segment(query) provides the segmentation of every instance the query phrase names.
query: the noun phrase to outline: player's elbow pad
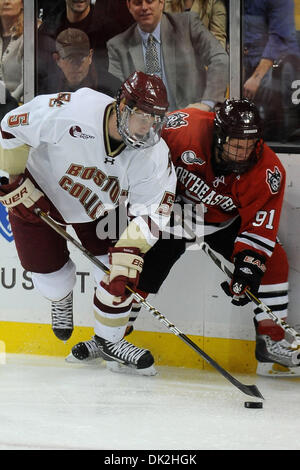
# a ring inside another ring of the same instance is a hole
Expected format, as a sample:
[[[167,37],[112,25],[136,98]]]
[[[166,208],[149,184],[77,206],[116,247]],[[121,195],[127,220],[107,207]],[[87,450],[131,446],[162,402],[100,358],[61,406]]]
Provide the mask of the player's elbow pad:
[[[11,175],[17,175],[23,173],[27,163],[30,147],[24,144],[20,146],[12,149],[5,149],[0,146],[0,169],[6,172]]]

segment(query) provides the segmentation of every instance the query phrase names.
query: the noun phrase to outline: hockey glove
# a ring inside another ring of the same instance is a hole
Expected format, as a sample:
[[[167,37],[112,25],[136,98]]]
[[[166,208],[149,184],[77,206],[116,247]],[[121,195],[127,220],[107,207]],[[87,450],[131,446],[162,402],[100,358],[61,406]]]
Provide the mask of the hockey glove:
[[[232,304],[239,306],[245,306],[250,300],[245,293],[246,289],[250,289],[251,293],[257,296],[261,280],[266,270],[265,261],[265,257],[251,250],[245,250],[237,254],[234,261],[234,270],[232,279],[230,284],[226,281],[221,284],[222,288],[227,295],[233,298]]]
[[[45,198],[43,193],[35,187],[29,178],[26,178],[24,174],[20,174],[13,183],[10,183],[6,177],[1,177],[0,182],[1,182],[0,189],[0,201],[4,206],[8,208],[10,212],[19,217],[27,222],[34,223],[40,221],[39,217],[34,212],[34,208],[39,208],[48,213],[50,209],[50,204]]]
[[[114,296],[113,305],[117,305],[125,301],[131,294],[126,288],[127,284],[132,290],[136,290],[139,280],[139,276],[142,270],[144,261],[140,254],[140,249],[133,247],[113,247],[109,249],[110,274],[105,276],[101,282],[101,286]]]

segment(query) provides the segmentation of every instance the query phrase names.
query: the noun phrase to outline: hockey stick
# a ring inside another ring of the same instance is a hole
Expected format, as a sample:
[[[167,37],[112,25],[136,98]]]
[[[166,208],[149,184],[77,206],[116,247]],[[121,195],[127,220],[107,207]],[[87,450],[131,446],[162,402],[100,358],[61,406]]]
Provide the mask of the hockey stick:
[[[294,339],[298,347],[300,347],[300,334],[289,325],[283,320],[276,316],[270,308],[259,299],[248,289],[246,289],[245,293],[251,301],[252,301],[262,310],[278,325],[286,332],[290,334]],[[232,280],[233,274],[228,268],[216,254],[211,249],[206,242],[202,242],[199,246],[226,275]]]
[[[257,385],[247,385],[240,382],[225,370],[213,359],[208,355],[188,337],[184,334],[162,314],[139,294],[131,289],[129,286],[126,286],[127,290],[131,292],[136,300],[142,304],[144,308],[152,314],[152,316],[162,323],[173,333],[180,338],[183,342],[189,346],[220,373],[230,382],[242,392],[248,395],[260,398],[264,398],[256,386]],[[39,209],[35,209],[35,213],[48,225],[66,240],[68,241],[80,250],[86,258],[103,271],[104,273],[109,274],[109,269],[99,260],[86,249],[75,239],[61,227],[50,217],[45,213]]]

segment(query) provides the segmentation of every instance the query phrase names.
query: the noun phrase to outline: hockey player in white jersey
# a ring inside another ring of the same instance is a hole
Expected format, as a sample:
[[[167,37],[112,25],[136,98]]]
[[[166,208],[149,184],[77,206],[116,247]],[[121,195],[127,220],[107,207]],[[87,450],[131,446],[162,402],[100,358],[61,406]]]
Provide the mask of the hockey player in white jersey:
[[[99,269],[95,271],[96,288],[94,297],[95,335],[90,341],[82,342],[72,348],[71,358],[84,362],[98,357],[106,359],[108,364],[147,375],[155,373],[153,356],[149,351],[135,346],[123,339],[131,308],[132,298],[125,285],[135,289],[143,266],[143,256],[157,240],[160,232],[168,222],[174,199],[176,177],[167,146],[160,136],[168,106],[166,90],[160,78],[135,71],[122,85],[116,100],[85,87],[73,93],[60,93],[56,96],[42,95],[7,114],[1,122],[1,137],[0,168],[10,174],[9,182],[2,179],[0,190],[0,202],[7,207],[18,253],[22,266],[31,273],[35,288],[51,302],[52,328],[58,338],[65,341],[71,336],[73,329],[73,311],[72,294],[75,283],[75,266],[69,255],[65,240],[55,232],[36,215],[35,209],[40,208],[61,224],[71,224],[82,244],[110,268],[110,275],[103,276]],[[96,227],[110,209],[117,207],[122,199],[127,199],[130,210],[130,222],[117,240],[100,239]]]

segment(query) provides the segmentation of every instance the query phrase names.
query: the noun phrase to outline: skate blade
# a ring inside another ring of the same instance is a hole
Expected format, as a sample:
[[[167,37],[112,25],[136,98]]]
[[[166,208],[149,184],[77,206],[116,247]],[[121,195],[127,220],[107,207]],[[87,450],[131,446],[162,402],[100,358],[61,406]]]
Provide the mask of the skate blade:
[[[106,364],[106,368],[111,371],[117,373],[121,373],[129,375],[155,376],[158,373],[153,365],[147,368],[143,369],[138,369],[119,363],[115,361],[107,361]]]
[[[271,377],[300,377],[300,368],[299,366],[295,367],[286,367],[276,363],[264,363],[258,362],[257,369],[256,371],[257,375]]]
[[[65,358],[65,362],[69,363],[84,364],[92,365],[93,364],[98,365],[96,364],[100,364],[105,360],[102,358],[90,359],[80,360],[73,356],[72,352]]]

